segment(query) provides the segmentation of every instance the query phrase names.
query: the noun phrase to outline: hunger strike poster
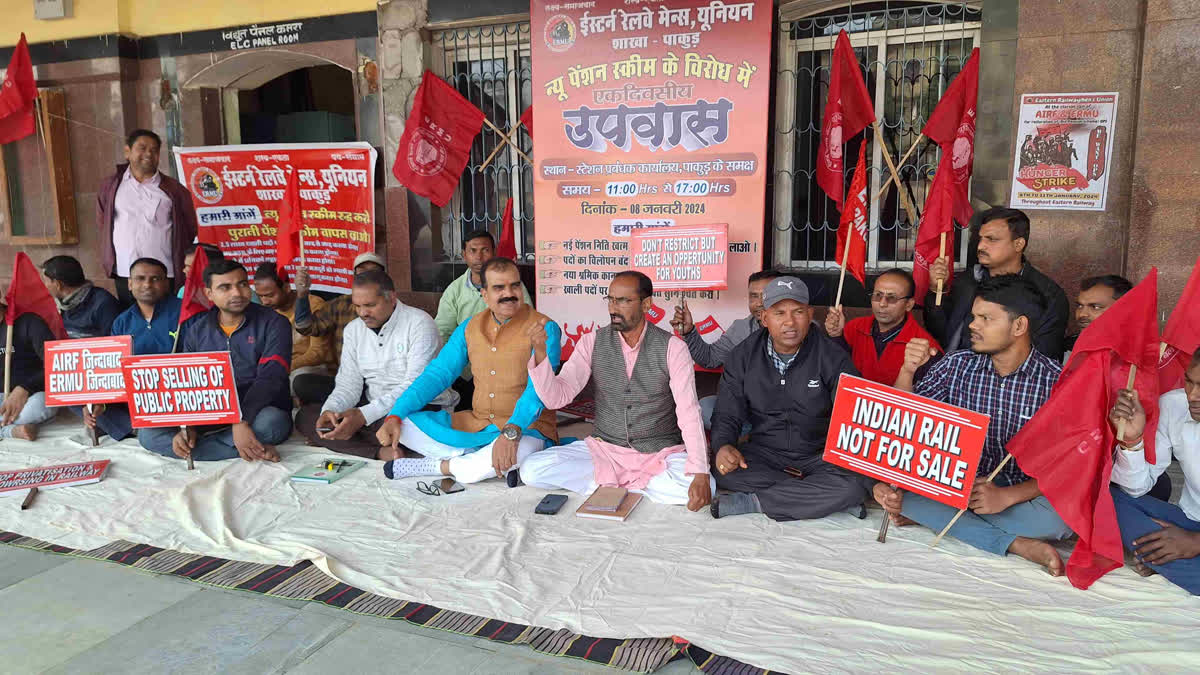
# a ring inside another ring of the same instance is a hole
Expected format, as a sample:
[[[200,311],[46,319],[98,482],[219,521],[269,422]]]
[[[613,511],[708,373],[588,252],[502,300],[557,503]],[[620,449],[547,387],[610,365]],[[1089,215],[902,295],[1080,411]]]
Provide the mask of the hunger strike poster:
[[[1118,93],[1045,94],[1023,94],[1016,134],[1014,169],[1010,199],[1011,208],[1069,210],[1105,210],[1116,125]]]

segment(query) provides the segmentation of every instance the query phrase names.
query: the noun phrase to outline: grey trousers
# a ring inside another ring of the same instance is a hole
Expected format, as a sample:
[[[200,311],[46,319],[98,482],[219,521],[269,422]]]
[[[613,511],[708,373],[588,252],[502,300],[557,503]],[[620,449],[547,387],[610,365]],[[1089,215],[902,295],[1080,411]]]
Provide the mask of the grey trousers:
[[[741,450],[749,467],[722,476],[716,466],[712,467],[718,488],[735,492],[753,493],[757,496],[765,514],[774,520],[783,521],[821,518],[862,504],[868,495],[872,480],[826,462],[818,455],[798,460],[783,458],[770,451],[749,444]],[[786,466],[803,472],[804,478],[797,478],[783,471]]]

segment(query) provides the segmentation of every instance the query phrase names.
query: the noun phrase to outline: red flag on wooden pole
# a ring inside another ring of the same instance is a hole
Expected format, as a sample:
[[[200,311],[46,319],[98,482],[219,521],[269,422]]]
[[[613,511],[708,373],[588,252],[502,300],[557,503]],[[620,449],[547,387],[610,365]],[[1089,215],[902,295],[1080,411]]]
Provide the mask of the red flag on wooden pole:
[[[834,305],[839,307],[846,272],[848,271],[865,287],[866,242],[868,217],[865,150],[867,144],[865,140],[860,143],[859,157],[844,209],[841,215],[837,237],[837,249],[841,264],[841,271],[837,294]]]
[[[204,287],[203,275],[208,263],[204,248],[197,246],[193,262],[188,275],[185,280],[179,322],[180,326],[191,317],[209,310],[213,306],[203,291]],[[175,338],[178,340],[178,330]]]
[[[1075,587],[1086,588],[1110,570],[1120,567],[1124,552],[1109,487],[1116,433],[1108,419],[1118,391],[1125,387],[1130,365],[1138,368],[1135,387],[1147,415],[1147,432],[1144,438],[1147,462],[1154,463],[1153,433],[1158,415],[1156,362],[1158,338],[1155,318],[1157,298],[1157,270],[1152,270],[1149,276],[1089,325],[1076,343],[1070,362],[1047,400],[1029,422],[1023,426],[1007,447],[1024,472],[1037,480],[1040,489],[1069,527],[1080,537],[1067,565],[1067,576]]]
[[[533,136],[533,114],[532,105],[529,105],[523,112],[520,117],[520,121],[532,140]]]
[[[828,94],[821,129],[821,138],[817,161],[816,176],[818,185],[837,205],[839,212],[843,209],[844,141],[857,134],[875,121],[874,105],[868,93],[862,74],[847,33],[843,30],[839,34],[832,54]]]
[[[276,267],[281,273],[284,267],[293,263],[298,256],[301,260],[301,266],[304,266],[303,238],[302,233],[304,228],[303,215],[300,200],[298,178],[298,170],[293,169],[288,172],[286,186],[283,197],[279,205],[279,215],[277,236]]]
[[[515,243],[515,229],[513,215],[513,201],[511,197],[507,200],[502,219],[501,235],[497,247],[496,255],[515,260],[517,255],[517,251]]]
[[[401,184],[439,206],[445,206],[451,199],[469,158],[470,148],[475,137],[480,131],[485,115],[451,86],[427,70],[416,93],[414,104],[399,142],[398,150],[393,166],[393,174]]]
[[[1161,351],[1158,365],[1159,387],[1162,393],[1182,387],[1184,374],[1195,352],[1200,346],[1200,258],[1198,258],[1186,284],[1183,292],[1175,307],[1163,333]]]
[[[31,135],[36,130],[35,122],[34,103],[37,98],[37,89],[25,34],[22,33],[9,64],[3,85],[0,89],[0,144],[16,141]]]
[[[20,315],[26,313],[34,313],[45,322],[57,339],[66,339],[67,335],[58,309],[54,299],[46,288],[38,270],[26,253],[17,251],[14,262],[13,276],[5,297],[6,309],[5,321],[11,327]]]

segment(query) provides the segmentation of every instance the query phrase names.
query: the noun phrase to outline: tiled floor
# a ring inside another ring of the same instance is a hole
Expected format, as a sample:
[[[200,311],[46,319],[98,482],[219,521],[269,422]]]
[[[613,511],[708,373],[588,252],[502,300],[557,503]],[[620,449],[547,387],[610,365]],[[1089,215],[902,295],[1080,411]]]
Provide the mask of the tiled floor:
[[[181,579],[155,575],[103,562],[72,558],[0,545],[0,649],[4,673],[326,673],[417,672],[441,675],[455,673],[622,673],[587,662],[543,655],[527,647],[500,644],[395,621],[361,616],[323,605],[211,588]],[[673,675],[698,672],[689,662],[678,661],[658,672]]]

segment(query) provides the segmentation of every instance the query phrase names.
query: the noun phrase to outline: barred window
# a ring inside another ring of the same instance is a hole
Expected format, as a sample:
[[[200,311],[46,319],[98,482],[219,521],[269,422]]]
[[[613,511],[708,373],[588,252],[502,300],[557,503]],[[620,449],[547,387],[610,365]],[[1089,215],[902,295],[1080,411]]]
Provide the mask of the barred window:
[[[532,103],[530,25],[527,21],[435,30],[431,35],[432,56],[430,68],[485,114],[488,121],[473,143],[467,165],[451,202],[444,208],[432,207],[429,220],[432,270],[427,270],[414,255],[413,286],[416,290],[440,291],[465,269],[462,259],[462,236],[473,230],[487,230],[499,241],[506,201],[511,197],[518,262],[534,261],[533,201],[533,168],[513,147],[502,142],[502,134],[508,135],[517,127],[521,114]],[[514,138],[516,146],[530,158],[532,149],[530,132],[521,126]]]
[[[782,6],[777,38],[778,58],[775,86],[774,176],[772,185],[775,263],[804,270],[815,271],[837,268],[836,235],[839,216],[835,203],[817,186],[815,172],[833,46],[840,30],[847,30],[880,121],[887,150],[898,164],[902,187],[918,218],[940,156],[937,145],[924,139],[902,165],[898,162],[917,139],[929,115],[978,42],[982,14],[967,3],[917,2],[867,2],[804,17],[789,16],[789,5]],[[911,268],[916,225],[904,210],[894,184],[870,209],[867,272],[895,267]],[[868,198],[875,196],[891,175],[872,129],[849,140],[845,149],[845,187],[849,184],[856,166],[860,142],[867,142]],[[965,265],[967,238],[956,232],[954,248],[958,266]],[[811,1],[791,4],[812,7]]]

